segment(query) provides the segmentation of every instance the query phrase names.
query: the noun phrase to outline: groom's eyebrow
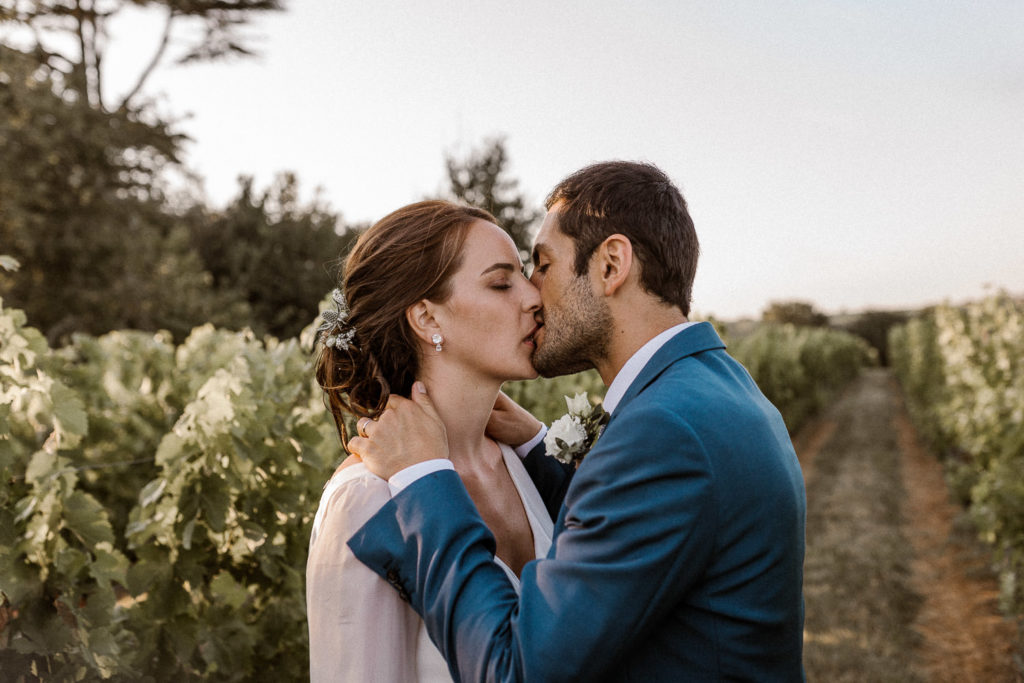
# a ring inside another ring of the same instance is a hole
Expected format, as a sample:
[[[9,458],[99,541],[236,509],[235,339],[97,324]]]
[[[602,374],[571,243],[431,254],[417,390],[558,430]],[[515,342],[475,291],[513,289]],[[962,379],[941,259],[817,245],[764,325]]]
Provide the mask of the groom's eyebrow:
[[[507,263],[496,263],[482,271],[481,276],[485,275],[496,270],[506,270],[510,272],[514,272],[518,269],[511,264]]]

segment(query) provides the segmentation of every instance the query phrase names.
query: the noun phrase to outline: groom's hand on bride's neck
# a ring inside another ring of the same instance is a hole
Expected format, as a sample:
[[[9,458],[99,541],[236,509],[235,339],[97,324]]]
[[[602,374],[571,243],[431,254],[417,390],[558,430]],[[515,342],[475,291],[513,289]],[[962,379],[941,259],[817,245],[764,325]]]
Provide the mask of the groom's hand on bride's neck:
[[[535,437],[543,426],[541,422],[503,392],[499,393],[486,426],[486,435],[497,441],[516,447],[526,443]]]
[[[358,455],[370,471],[384,479],[388,479],[399,471],[417,463],[440,458],[449,458],[445,428],[421,382],[416,382],[411,393],[412,400],[393,395],[389,398],[386,408],[376,419],[366,423],[362,430],[365,435],[352,438],[348,443],[348,450]]]

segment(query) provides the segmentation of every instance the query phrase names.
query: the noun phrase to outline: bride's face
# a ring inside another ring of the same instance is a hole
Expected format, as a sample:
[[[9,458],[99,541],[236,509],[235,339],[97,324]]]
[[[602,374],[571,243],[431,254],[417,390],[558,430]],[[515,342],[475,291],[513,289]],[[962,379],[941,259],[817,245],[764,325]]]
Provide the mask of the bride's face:
[[[452,277],[452,294],[444,304],[438,307],[435,316],[444,340],[442,354],[446,360],[462,363],[475,372],[500,381],[533,378],[537,376],[530,360],[535,347],[532,334],[538,329],[533,316],[540,306],[539,292],[525,276],[518,251],[509,235],[496,225],[480,219],[470,226],[463,248],[461,265]]]

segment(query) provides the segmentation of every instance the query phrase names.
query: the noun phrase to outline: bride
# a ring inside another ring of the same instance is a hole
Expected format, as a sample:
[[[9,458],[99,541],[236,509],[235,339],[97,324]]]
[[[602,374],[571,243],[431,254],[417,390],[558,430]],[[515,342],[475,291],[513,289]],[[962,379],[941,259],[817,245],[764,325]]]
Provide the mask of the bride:
[[[408,397],[415,381],[423,382],[445,426],[451,461],[496,540],[495,560],[516,587],[524,564],[547,553],[552,537],[552,520],[542,499],[516,451],[492,439],[485,433],[503,381],[537,377],[531,362],[540,296],[524,274],[516,245],[487,212],[442,201],[423,201],[402,208],[380,220],[361,236],[346,261],[342,293],[335,291],[336,310],[325,312],[316,373],[344,443],[348,442],[344,416],[376,418],[384,409],[391,392]],[[345,543],[391,496],[388,482],[371,474],[355,456],[347,457],[325,486],[313,526],[307,568],[306,594],[310,643],[311,681],[451,681],[445,662],[428,637],[422,621],[391,586],[356,559]],[[502,396],[507,411],[515,408]],[[534,420],[534,434],[542,426]]]

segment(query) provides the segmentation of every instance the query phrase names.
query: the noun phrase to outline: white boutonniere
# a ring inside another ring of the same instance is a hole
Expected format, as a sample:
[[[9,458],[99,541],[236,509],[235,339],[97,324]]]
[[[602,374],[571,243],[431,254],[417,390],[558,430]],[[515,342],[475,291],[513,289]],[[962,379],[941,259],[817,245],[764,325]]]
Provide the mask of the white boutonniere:
[[[566,464],[578,464],[589,451],[600,435],[610,416],[601,406],[592,404],[585,392],[576,394],[573,398],[565,397],[568,413],[552,423],[544,439],[547,454]]]

